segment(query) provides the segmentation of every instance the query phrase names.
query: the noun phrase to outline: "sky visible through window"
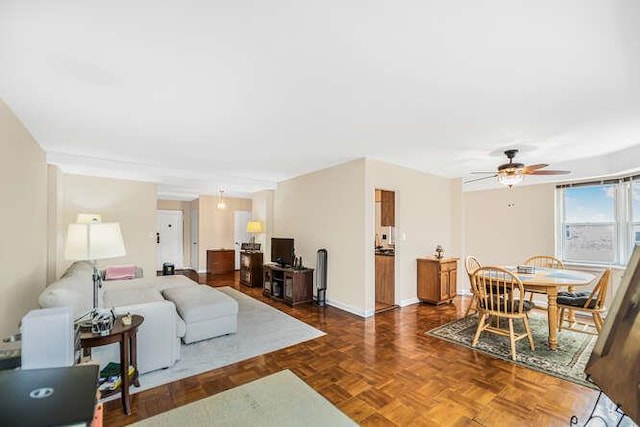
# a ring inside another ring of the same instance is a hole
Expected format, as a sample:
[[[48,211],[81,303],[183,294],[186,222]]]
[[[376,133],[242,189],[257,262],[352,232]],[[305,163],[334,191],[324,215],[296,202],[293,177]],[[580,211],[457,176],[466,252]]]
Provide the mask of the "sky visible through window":
[[[565,205],[565,223],[610,223],[615,222],[615,189],[613,185],[605,185],[603,186],[590,186],[571,188],[566,188],[564,201]],[[640,192],[640,186],[636,181],[634,191],[634,216],[640,216],[640,199],[637,197]]]
[[[640,244],[640,180],[632,180],[631,185],[630,198],[624,197],[618,201],[625,205],[620,207],[620,218],[617,217],[618,213],[616,197],[616,188],[622,194],[628,194],[629,188],[628,183],[583,186],[565,188],[563,192],[564,200],[561,258],[568,261],[603,263],[607,264],[614,263],[625,264],[630,256],[630,248],[635,244]],[[629,243],[629,248],[619,248],[619,239],[624,243]],[[626,213],[629,208],[632,213],[630,222]],[[625,235],[630,232],[630,236]]]

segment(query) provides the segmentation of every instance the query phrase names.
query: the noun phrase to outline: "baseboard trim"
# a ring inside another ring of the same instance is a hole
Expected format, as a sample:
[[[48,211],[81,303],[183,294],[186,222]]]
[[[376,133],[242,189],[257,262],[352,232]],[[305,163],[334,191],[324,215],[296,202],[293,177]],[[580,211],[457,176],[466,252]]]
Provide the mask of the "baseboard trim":
[[[420,303],[420,301],[417,297],[414,297],[400,301],[399,305],[400,307],[404,307],[409,305],[418,304]]]
[[[374,310],[362,310],[347,304],[342,303],[338,301],[327,299],[327,304],[331,306],[350,313],[364,318],[370,317],[374,315]]]

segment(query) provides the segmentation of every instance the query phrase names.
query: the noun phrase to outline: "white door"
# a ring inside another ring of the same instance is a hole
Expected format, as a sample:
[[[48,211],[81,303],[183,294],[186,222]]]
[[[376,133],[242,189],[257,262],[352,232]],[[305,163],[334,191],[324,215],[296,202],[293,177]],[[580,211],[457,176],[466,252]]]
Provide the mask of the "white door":
[[[170,263],[174,264],[176,270],[183,268],[183,211],[158,210],[157,215],[157,266],[158,270],[162,270],[163,263]]]
[[[234,233],[235,255],[235,269],[238,270],[240,269],[240,244],[249,242],[251,237],[249,233],[246,232],[247,224],[250,220],[252,215],[251,211],[236,210],[234,213]]]
[[[191,213],[191,237],[190,260],[191,268],[198,272],[198,260],[199,256],[198,247],[199,247],[198,242],[199,237],[198,232],[198,219],[199,221],[198,211],[192,208]]]

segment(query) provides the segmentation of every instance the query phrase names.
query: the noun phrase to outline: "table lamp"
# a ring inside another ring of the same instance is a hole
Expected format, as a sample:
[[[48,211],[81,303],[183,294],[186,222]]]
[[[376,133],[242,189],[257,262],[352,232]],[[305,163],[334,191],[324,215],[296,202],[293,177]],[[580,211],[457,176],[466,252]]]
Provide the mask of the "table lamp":
[[[91,318],[95,317],[98,313],[98,290],[101,286],[101,278],[96,266],[96,260],[124,256],[126,253],[119,223],[102,223],[100,215],[94,214],[79,214],[76,223],[69,224],[67,232],[67,236],[64,255],[67,260],[87,260],[91,262],[93,266],[93,308],[91,312]]]
[[[246,232],[247,232],[252,234],[251,239],[251,243],[255,245],[255,235],[261,233],[262,233],[262,229],[261,222],[257,221],[250,221],[247,223]]]

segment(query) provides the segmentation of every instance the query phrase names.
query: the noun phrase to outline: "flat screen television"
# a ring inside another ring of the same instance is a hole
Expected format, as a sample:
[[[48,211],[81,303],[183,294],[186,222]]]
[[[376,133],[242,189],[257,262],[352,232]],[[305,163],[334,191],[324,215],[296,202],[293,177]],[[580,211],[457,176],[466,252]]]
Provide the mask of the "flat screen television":
[[[291,266],[293,262],[294,248],[294,238],[271,238],[271,262],[279,264],[283,266]]]

